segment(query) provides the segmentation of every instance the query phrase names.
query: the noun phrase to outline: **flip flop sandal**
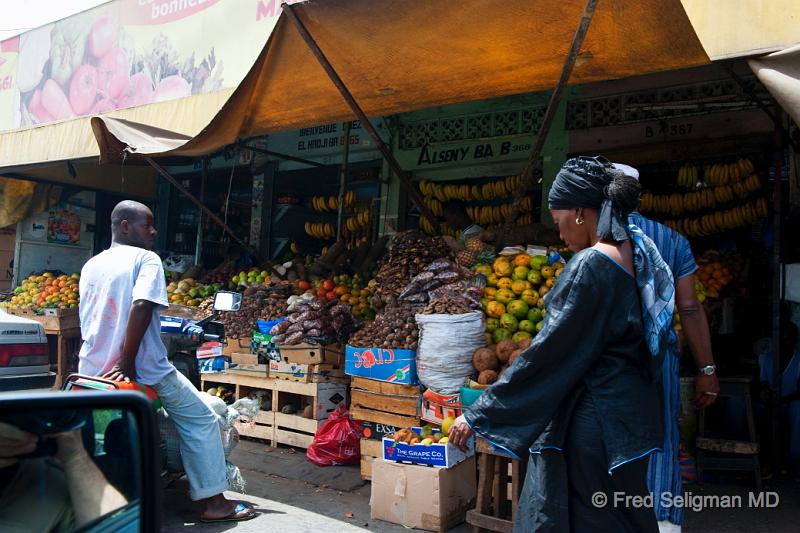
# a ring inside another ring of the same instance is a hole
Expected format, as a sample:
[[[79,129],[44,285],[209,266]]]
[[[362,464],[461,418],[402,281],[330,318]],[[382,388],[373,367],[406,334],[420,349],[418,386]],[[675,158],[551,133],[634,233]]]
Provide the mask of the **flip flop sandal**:
[[[246,521],[255,518],[258,514],[254,510],[243,503],[239,502],[231,513],[225,517],[217,518],[200,518],[200,521],[205,523],[222,522],[233,522]],[[236,516],[246,511],[250,511],[248,513],[242,516]]]
[[[242,500],[233,500],[233,501],[246,507],[250,509],[254,509],[256,508],[256,504]]]

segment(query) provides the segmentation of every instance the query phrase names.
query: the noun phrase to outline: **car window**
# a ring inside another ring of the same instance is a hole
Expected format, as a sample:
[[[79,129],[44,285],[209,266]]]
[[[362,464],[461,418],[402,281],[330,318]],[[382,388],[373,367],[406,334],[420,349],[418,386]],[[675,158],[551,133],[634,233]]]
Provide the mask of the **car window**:
[[[138,504],[141,494],[139,435],[135,418],[132,413],[117,409],[60,410],[5,414],[0,419],[0,531],[115,531],[127,529],[138,521]]]

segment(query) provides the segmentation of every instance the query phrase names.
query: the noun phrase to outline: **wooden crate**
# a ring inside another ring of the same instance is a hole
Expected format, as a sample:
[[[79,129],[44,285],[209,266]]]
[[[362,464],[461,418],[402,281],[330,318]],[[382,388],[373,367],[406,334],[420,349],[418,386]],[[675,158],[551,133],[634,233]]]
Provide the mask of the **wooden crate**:
[[[57,334],[59,331],[80,328],[79,308],[59,309],[44,309],[38,314],[31,309],[27,308],[18,308],[10,307],[5,310],[10,314],[21,316],[40,323],[44,328],[48,334]]]
[[[272,411],[260,411],[252,422],[242,418],[236,421],[235,426],[241,436],[269,441],[270,445],[274,445],[275,437],[275,413]]]
[[[280,412],[275,412],[275,441],[280,444],[306,449],[312,444],[316,431],[323,421],[308,419],[301,416],[285,414]]]
[[[363,480],[371,480],[372,474],[372,463],[374,459],[382,460],[382,442],[374,439],[366,439],[362,438],[360,442],[361,464],[360,462],[361,476]]]
[[[419,425],[420,407],[420,398],[419,389],[415,386],[401,385],[363,378],[353,377],[351,392],[351,414],[353,418],[397,427],[409,427]]]
[[[346,388],[343,384],[338,388],[329,383],[306,383],[237,374],[220,373],[201,375],[201,387],[204,391],[210,386],[219,384],[234,385],[237,399],[254,389],[269,391],[272,395],[272,411],[260,412],[255,429],[240,431],[240,434],[272,441],[272,446],[283,444],[306,449],[312,442],[317,429],[328,416],[326,411],[322,407],[328,408],[330,402],[329,395],[336,394],[346,395]],[[289,402],[298,404],[299,414],[287,414],[280,412],[281,408]],[[303,405],[312,405],[314,419],[309,419],[302,416]]]

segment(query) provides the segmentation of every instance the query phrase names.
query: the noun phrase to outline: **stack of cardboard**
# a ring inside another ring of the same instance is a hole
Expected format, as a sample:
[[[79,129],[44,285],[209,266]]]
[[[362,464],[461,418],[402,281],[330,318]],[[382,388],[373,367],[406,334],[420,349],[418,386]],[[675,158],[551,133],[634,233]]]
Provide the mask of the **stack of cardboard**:
[[[269,375],[276,378],[307,383],[347,383],[343,368],[344,360],[344,353],[342,348],[338,343],[325,346],[311,344],[287,345],[280,346],[278,358],[269,360]]]

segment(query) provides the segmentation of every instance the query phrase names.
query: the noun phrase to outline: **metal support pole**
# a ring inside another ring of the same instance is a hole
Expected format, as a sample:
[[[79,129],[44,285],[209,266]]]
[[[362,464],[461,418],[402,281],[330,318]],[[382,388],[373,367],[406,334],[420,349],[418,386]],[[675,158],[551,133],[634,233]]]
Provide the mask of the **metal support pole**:
[[[196,236],[195,259],[196,266],[202,262],[202,244],[204,235],[203,218],[204,214],[202,210],[199,210],[198,215],[198,223]],[[200,196],[199,200],[204,203],[208,171],[208,162],[205,156],[202,160],[201,181]]]
[[[337,240],[342,238],[342,226],[344,207],[344,202],[348,168],[349,151],[350,143],[349,141],[352,123],[347,120],[344,130],[344,144],[342,148],[342,161],[340,169],[340,179],[338,197],[337,232],[336,231]]]
[[[515,221],[519,214],[519,205],[523,198],[525,191],[533,184],[534,176],[534,170],[537,166],[542,150],[554,118],[564,90],[569,79],[587,32],[597,4],[598,0],[588,0],[568,53],[559,79],[550,97],[537,135],[528,160],[522,172],[522,182],[514,194],[513,202],[506,220],[507,224]]]
[[[778,107],[775,116],[774,149],[773,217],[773,256],[774,270],[773,274],[772,331],[773,373],[772,377],[774,392],[772,396],[772,410],[771,414],[772,422],[772,456],[776,464],[780,461],[781,453],[780,438],[781,413],[781,389],[782,375],[781,370],[782,344],[780,327],[781,323],[782,269],[782,254],[781,250],[782,232],[782,188],[781,177],[783,165],[784,148],[782,130],[783,111]]]
[[[176,188],[179,192],[185,196],[213,221],[222,227],[226,232],[230,234],[233,239],[252,253],[256,259],[261,259],[257,251],[244,241],[237,236],[231,228],[212,211],[180,184],[178,180],[172,176],[160,165],[154,161],[151,157],[145,156],[144,159],[149,164],[163,177]]]
[[[317,59],[346,102],[377,145],[382,155],[389,165],[393,172],[397,175],[409,196],[426,218],[434,224],[438,219],[424,203],[422,197],[394,156],[390,148],[383,140],[329,61],[303,23],[294,12],[294,6],[283,2],[282,9],[294,24],[306,44]],[[590,0],[591,3],[598,0]]]

